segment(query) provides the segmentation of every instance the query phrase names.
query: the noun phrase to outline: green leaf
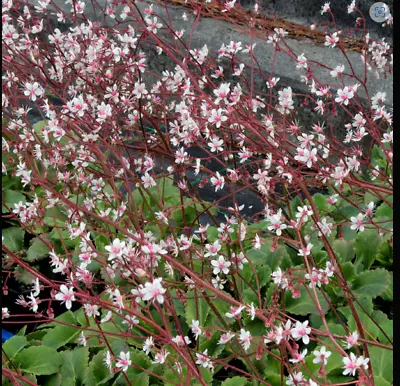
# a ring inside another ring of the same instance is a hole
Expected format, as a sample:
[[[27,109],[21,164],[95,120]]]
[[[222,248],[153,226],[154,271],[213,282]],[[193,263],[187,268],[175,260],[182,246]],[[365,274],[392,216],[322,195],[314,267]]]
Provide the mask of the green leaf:
[[[378,324],[383,331],[387,335],[385,336],[382,331],[378,330],[377,337],[381,343],[386,344],[392,344],[393,342],[393,320],[388,319]],[[387,336],[391,341],[390,343],[386,336]]]
[[[10,190],[6,190],[4,191],[3,192],[3,198],[2,203],[3,201],[2,209],[2,213],[8,213],[8,212],[13,210],[14,208],[14,204],[19,204],[17,203],[22,202],[22,204],[25,204],[27,200],[24,194],[18,191]],[[7,205],[9,209],[6,208]]]
[[[392,384],[383,377],[380,375],[376,376],[374,373],[374,385],[377,386],[392,386]]]
[[[340,262],[344,263],[352,261],[355,255],[354,246],[354,242],[353,240],[349,241],[343,240],[335,240],[333,244],[333,248],[334,252],[338,255]]]
[[[148,386],[149,384],[149,375],[145,373],[133,373],[129,371],[132,368],[130,367],[126,373],[126,375],[131,384],[137,386]],[[119,385],[121,386],[125,386],[127,385],[126,380],[122,373],[121,373],[112,385],[115,386]]]
[[[35,329],[39,329],[51,327],[56,327],[60,325],[60,323],[59,322],[72,325],[76,325],[77,324],[75,316],[73,312],[69,310],[68,310],[54,319],[52,323],[45,324],[44,323],[40,325]]]
[[[326,212],[330,212],[334,210],[336,208],[335,207],[329,204],[326,199],[326,196],[320,193],[317,193],[312,196],[312,197],[315,204],[319,211],[323,213]]]
[[[301,294],[300,298],[294,299],[289,291],[285,292],[285,297],[286,311],[293,314],[297,315],[301,315],[314,314],[319,315],[319,312],[315,304],[315,298],[314,291],[310,288],[311,297],[307,290],[303,285],[300,290]],[[319,289],[316,289],[317,294],[321,307],[325,314],[329,311],[329,305]]]
[[[271,271],[275,271],[281,264],[284,257],[288,255],[285,246],[279,245],[273,253],[270,250],[272,246],[272,241],[269,240],[262,244],[260,249],[251,248],[247,253],[247,256],[254,265],[266,265],[270,267]]]
[[[42,128],[46,127],[47,125],[47,121],[43,120],[42,120],[32,125],[32,129],[40,136],[42,135]]]
[[[234,377],[226,380],[220,385],[223,386],[245,386],[248,382],[248,380],[246,378],[238,376],[236,376]]]
[[[363,263],[364,270],[369,269],[375,260],[381,244],[383,239],[378,235],[377,229],[372,229],[370,230],[366,230],[363,232],[359,232],[356,239],[355,244],[356,260],[356,264]]]
[[[353,264],[349,261],[341,265],[341,268],[343,272],[344,276],[344,277],[349,284],[353,279],[355,275],[355,268]]]
[[[383,203],[376,209],[375,216],[376,217],[387,217],[391,220],[393,220],[393,208],[386,204],[387,203]]]
[[[393,351],[389,350],[379,347],[374,346],[370,346],[369,349],[370,359],[370,363],[373,370],[374,376],[381,376],[389,382],[393,382]]]
[[[27,325],[26,325],[20,329],[16,335],[21,336],[25,336],[26,331],[27,327]]]
[[[353,303],[357,314],[363,327],[368,334],[375,338],[378,336],[380,330],[376,324],[384,323],[383,317],[384,313],[377,313],[373,309],[373,303],[371,297],[359,297],[358,300],[363,308],[361,308],[357,303]],[[351,310],[349,306],[339,308],[339,311],[346,315],[348,328],[352,331],[358,330],[357,324],[355,320]]]
[[[44,386],[61,386],[62,382],[62,378],[60,374],[56,374],[46,377],[43,383]]]
[[[272,355],[268,355],[267,364],[266,368],[264,372],[266,379],[272,386],[282,386],[281,373],[281,362],[273,357]],[[277,350],[272,350],[271,353],[278,357],[280,357],[280,352]],[[284,382],[285,378],[283,378]]]
[[[84,380],[85,372],[87,368],[89,357],[89,349],[86,347],[80,347],[70,351],[64,351],[60,353],[63,361],[63,363],[60,370],[63,380],[67,378],[72,378],[74,382],[73,385],[82,385]],[[64,385],[64,383],[61,384]]]
[[[185,308],[185,315],[188,325],[191,325],[192,320],[199,320],[200,326],[203,326],[207,318],[208,314],[210,310],[210,307],[200,291],[191,290],[187,292],[187,300]],[[195,295],[196,292],[196,297]]]
[[[129,369],[132,374],[136,373],[137,374],[144,372],[141,368],[145,369],[149,369],[152,365],[152,363],[148,355],[141,351],[134,349],[130,349],[130,358],[133,364]]]
[[[363,272],[356,277],[353,282],[352,291],[358,296],[370,296],[374,298],[386,291],[389,287],[391,279],[390,273],[386,270],[382,269],[377,269],[375,270],[367,271]]]
[[[104,362],[106,350],[102,350],[93,357],[89,364],[85,377],[85,386],[96,386],[104,384],[114,376],[114,374],[111,374],[109,370],[106,366]]]
[[[391,267],[393,263],[393,248],[388,241],[384,242],[383,242],[376,257],[376,260],[382,265],[386,267]]]
[[[32,243],[27,252],[27,255],[25,259],[26,260],[31,262],[35,260],[39,260],[39,259],[44,257],[48,254],[50,250],[48,247],[40,238],[37,237],[33,239]]]
[[[20,366],[21,370],[30,373],[37,375],[50,375],[58,372],[60,367],[62,363],[62,359],[60,354],[53,348],[45,346],[33,346],[23,350],[16,355],[14,362],[16,366]]]
[[[23,247],[24,241],[24,236],[25,232],[24,229],[17,227],[10,227],[12,228],[7,228],[2,230],[2,235],[4,238],[3,243],[10,251],[11,252],[15,253],[20,251]]]
[[[11,361],[27,344],[28,346],[28,342],[25,336],[18,336],[16,335],[4,342],[2,348],[9,358]]]

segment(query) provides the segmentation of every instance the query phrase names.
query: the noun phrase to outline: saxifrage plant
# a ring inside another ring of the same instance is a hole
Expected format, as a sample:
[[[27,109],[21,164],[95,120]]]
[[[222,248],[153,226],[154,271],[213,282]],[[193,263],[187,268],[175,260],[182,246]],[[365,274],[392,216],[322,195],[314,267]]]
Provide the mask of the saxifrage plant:
[[[18,304],[35,314],[40,325],[32,332],[21,331],[3,346],[3,383],[54,385],[284,385],[392,385],[392,318],[386,306],[393,301],[392,202],[392,114],[385,105],[386,91],[368,94],[367,78],[392,72],[391,48],[385,41],[373,41],[365,30],[365,19],[352,2],[348,10],[355,13],[365,69],[362,79],[355,74],[346,53],[344,33],[338,30],[328,2],[321,9],[333,19],[324,29],[326,47],[342,51],[344,60],[333,69],[295,52],[285,42],[287,31],[279,27],[267,34],[257,29],[258,5],[249,21],[248,32],[294,60],[301,80],[310,87],[310,94],[295,93],[291,87],[279,87],[279,79],[258,68],[255,44],[243,48],[241,42],[224,42],[217,53],[209,52],[208,46],[198,47],[190,37],[200,17],[210,6],[228,20],[241,9],[232,1],[221,5],[215,2],[189,2],[195,9],[187,30],[175,31],[166,4],[142,7],[132,1],[111,2],[106,6],[92,5],[104,22],[93,22],[84,15],[89,5],[81,1],[66,2],[72,8],[65,13],[54,1],[41,1],[33,8],[21,1],[3,1],[3,289],[6,294],[11,276],[26,284],[29,295],[18,298]],[[240,192],[252,192],[265,208],[251,215],[238,199]],[[296,118],[296,111],[309,105],[321,119],[305,129]],[[171,69],[158,73],[149,69],[148,49],[164,56]],[[342,86],[321,83],[313,72],[322,65]],[[336,114],[345,116],[347,133],[344,139],[335,138]],[[15,315],[3,307],[3,323],[21,322],[27,315]],[[265,78],[265,91],[255,89],[254,76]],[[62,303],[68,311],[56,317],[52,305]],[[29,118],[32,108],[44,118],[34,125]],[[204,200],[204,188],[212,187],[216,200]],[[48,15],[56,15],[61,27],[53,30]],[[366,102],[360,97],[358,90],[365,90]],[[234,75],[235,83],[224,77]]]

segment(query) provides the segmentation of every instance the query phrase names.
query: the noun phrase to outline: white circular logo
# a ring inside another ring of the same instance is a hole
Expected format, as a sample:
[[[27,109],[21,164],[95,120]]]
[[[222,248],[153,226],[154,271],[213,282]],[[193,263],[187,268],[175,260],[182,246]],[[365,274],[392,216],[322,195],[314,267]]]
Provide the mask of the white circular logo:
[[[381,2],[375,2],[370,8],[369,13],[372,20],[379,23],[383,23],[388,17],[390,14],[389,8],[385,3]]]

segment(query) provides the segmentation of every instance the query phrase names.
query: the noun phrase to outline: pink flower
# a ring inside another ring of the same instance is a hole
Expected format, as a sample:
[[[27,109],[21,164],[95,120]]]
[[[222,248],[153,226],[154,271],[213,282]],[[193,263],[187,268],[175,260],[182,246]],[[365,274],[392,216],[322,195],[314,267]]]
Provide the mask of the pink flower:
[[[330,351],[326,351],[326,347],[322,346],[320,350],[314,350],[313,353],[315,356],[314,360],[313,358],[313,363],[317,364],[319,363],[323,363],[325,367],[326,366],[328,361],[327,358],[329,358],[331,356],[331,352]]]
[[[122,371],[125,372],[127,371],[132,362],[130,359],[130,354],[129,352],[123,353],[125,352],[120,352],[120,355],[116,365],[117,368],[121,368]]]
[[[229,342],[229,341],[236,335],[230,332],[228,332],[223,334],[222,334],[217,344],[225,344]]]
[[[356,216],[358,217],[350,217],[350,222],[351,220],[352,224],[350,228],[353,230],[358,230],[361,232],[363,232],[365,228],[364,227],[364,223],[363,221],[365,217],[365,215],[361,213],[360,213]]]
[[[215,185],[215,191],[222,190],[224,186],[225,181],[224,177],[223,177],[218,173],[220,172],[216,172],[216,177],[212,177],[211,179],[211,183],[214,187]]]
[[[158,364],[164,364],[168,355],[169,355],[169,351],[168,353],[165,349],[161,349],[161,351],[155,355],[155,358],[153,362],[151,363]]]
[[[32,101],[36,101],[37,97],[41,97],[44,93],[44,89],[36,82],[32,83],[26,83],[25,86],[25,90],[24,92],[25,96],[29,96]]]
[[[161,282],[162,282],[162,278],[157,278],[151,283],[149,282],[145,283],[145,285],[140,291],[143,296],[142,297],[143,301],[147,301],[151,300],[152,301],[157,300],[161,305],[164,301],[164,297],[163,295],[166,291],[166,289],[162,287]]]
[[[331,35],[325,36],[325,45],[327,46],[331,46],[333,48],[335,47],[337,42],[339,41],[338,32],[336,32]]]
[[[308,321],[306,321],[302,323],[297,321],[295,327],[291,330],[291,334],[292,336],[296,341],[302,339],[303,343],[307,345],[310,341],[309,336],[307,336],[311,333],[311,329],[312,328],[308,327]]]
[[[349,349],[353,347],[358,345],[358,342],[359,336],[357,331],[354,331],[350,336],[346,337],[347,349]]]
[[[229,272],[229,267],[231,266],[231,262],[225,260],[223,256],[219,256],[218,260],[213,260],[211,261],[211,265],[214,267],[213,272],[214,275],[218,275],[221,272],[225,273],[223,274],[228,274]]]
[[[349,100],[353,98],[354,96],[354,91],[347,86],[342,89],[339,89],[337,93],[337,98],[336,96],[335,102],[342,104],[342,103],[347,106],[349,102]]]
[[[220,128],[222,122],[228,121],[227,120],[228,118],[222,114],[225,112],[221,109],[215,110],[217,109],[212,109],[211,114],[211,115],[208,120],[210,123],[215,124],[217,128]]]
[[[200,327],[199,326],[199,321],[197,320],[192,320],[191,326],[190,326],[192,331],[195,336],[196,341],[198,338],[202,333],[202,331]]]
[[[72,287],[69,288],[64,284],[60,286],[60,292],[55,295],[56,300],[62,301],[61,302],[61,304],[65,303],[67,309],[71,309],[72,305],[72,301],[75,301],[74,292]]]
[[[247,351],[249,348],[251,344],[251,341],[252,337],[249,331],[247,331],[243,329],[241,329],[240,332],[239,340],[241,343],[241,344],[245,351]]]

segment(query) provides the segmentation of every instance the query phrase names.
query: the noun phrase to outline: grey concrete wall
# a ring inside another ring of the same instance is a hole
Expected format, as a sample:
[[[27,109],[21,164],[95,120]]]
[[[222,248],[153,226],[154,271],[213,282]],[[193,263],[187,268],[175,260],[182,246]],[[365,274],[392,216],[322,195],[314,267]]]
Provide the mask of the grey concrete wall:
[[[321,6],[328,1],[322,0],[258,0],[260,7],[265,8],[267,13],[275,14],[278,17],[289,21],[308,26],[314,24],[325,23],[331,21],[331,17],[327,14],[321,15]],[[385,37],[390,44],[393,40],[393,29],[384,27],[380,24],[373,21],[369,16],[369,8],[378,0],[356,0],[356,7],[362,12],[366,19],[366,26],[369,33],[375,38],[380,38]],[[355,27],[355,21],[359,14],[353,13],[349,15],[347,11],[347,7],[351,2],[351,0],[330,0],[330,7],[335,17],[336,22],[339,27],[345,29]],[[246,9],[254,8],[255,0],[240,0],[241,6]],[[389,7],[393,16],[393,0],[386,0],[385,2]]]
[[[297,56],[303,53],[309,61],[313,60],[333,68],[340,63],[345,65],[346,71],[350,71],[349,60],[357,77],[363,80],[364,66],[359,53],[352,51],[346,52],[347,58],[338,48],[329,48],[319,44],[315,44],[309,40],[284,39]],[[210,52],[210,56],[214,56],[223,43],[227,44],[231,41],[241,41],[243,46],[251,43],[251,36],[235,31],[233,25],[227,22],[209,18],[201,18],[193,33],[191,48],[200,48],[206,44]],[[295,93],[309,94],[308,86],[300,81],[300,76],[296,70],[296,62],[287,55],[277,52],[273,75],[281,79],[279,85],[283,87],[291,86]],[[316,0],[299,0],[281,1],[263,0],[263,4],[273,7],[282,14],[291,16],[295,13],[299,15],[308,15],[306,20],[313,20],[322,18],[319,11],[324,1]],[[255,38],[253,42],[257,44],[254,51],[261,69],[265,75],[269,76],[274,55],[274,47],[263,40]],[[175,65],[165,54],[158,56],[150,45],[144,45],[140,48],[146,52],[148,60],[148,69],[159,75],[164,69],[173,69]],[[369,73],[367,85],[370,96],[381,90],[387,92],[387,105],[391,106],[393,102],[393,79],[391,75],[385,78],[376,79],[373,74]],[[188,9],[178,6],[168,5],[168,13],[175,30],[186,29],[186,33],[183,40],[188,42],[191,23],[194,19],[191,15],[188,22],[182,21],[182,15],[185,11],[189,15]],[[303,127],[321,120],[321,116],[317,115],[312,109],[300,109],[297,114]],[[329,71],[321,67],[314,70],[315,75],[323,83],[332,83],[332,90],[342,85],[339,79],[331,77]],[[334,120],[336,133],[339,138],[343,138],[345,134],[344,124],[348,122],[348,118],[339,114]],[[266,91],[265,80],[260,76],[254,75],[254,91]],[[84,13],[92,20],[103,22],[98,11],[96,16],[88,3]],[[167,21],[168,19],[165,7],[154,3],[154,11]],[[349,1],[336,1],[331,1],[332,8],[344,8],[347,14],[346,6]],[[137,3],[138,8],[142,11],[153,2],[146,0]],[[56,0],[57,4],[63,9],[68,12],[71,7],[62,0]],[[229,76],[229,63],[221,63],[227,70],[228,80],[236,83],[238,78]],[[159,30],[158,35],[166,39],[170,38],[170,32]],[[239,54],[240,59],[247,63],[251,63],[247,54]],[[106,17],[106,25],[111,27],[115,23],[113,19]],[[362,98],[366,96],[365,90],[360,86],[358,93]],[[251,0],[242,0],[242,4],[249,6]],[[101,6],[105,6],[106,0],[97,0]],[[29,0],[33,4],[36,0]],[[58,24],[54,20],[53,25]],[[367,5],[363,3],[364,9]]]

